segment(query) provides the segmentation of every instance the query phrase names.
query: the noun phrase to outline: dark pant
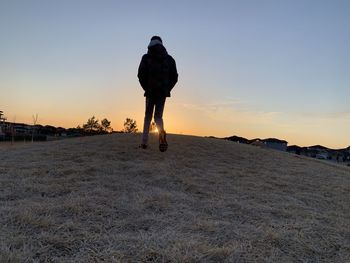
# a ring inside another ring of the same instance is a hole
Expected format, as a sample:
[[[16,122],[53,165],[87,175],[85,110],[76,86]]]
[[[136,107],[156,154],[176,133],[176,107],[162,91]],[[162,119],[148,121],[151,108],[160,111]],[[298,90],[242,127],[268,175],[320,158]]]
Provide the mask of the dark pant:
[[[158,131],[160,132],[164,130],[164,128],[163,117],[162,119],[166,99],[165,97],[159,98],[148,98],[147,96],[146,101],[145,114],[143,132],[142,140],[142,144],[147,144],[148,142],[148,138],[150,126],[154,109],[155,109],[154,115],[154,119],[156,123]]]

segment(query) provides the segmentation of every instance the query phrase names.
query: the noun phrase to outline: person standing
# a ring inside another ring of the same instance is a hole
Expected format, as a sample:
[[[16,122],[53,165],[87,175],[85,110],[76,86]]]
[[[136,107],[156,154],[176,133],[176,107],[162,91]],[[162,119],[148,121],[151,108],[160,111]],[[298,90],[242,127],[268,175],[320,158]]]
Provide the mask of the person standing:
[[[166,138],[166,132],[164,128],[163,114],[166,98],[171,96],[170,92],[174,87],[178,80],[178,76],[175,59],[168,54],[166,49],[163,44],[161,37],[157,36],[153,36],[148,46],[148,50],[147,54],[144,54],[141,60],[138,70],[138,79],[144,91],[144,95],[146,98],[144,123],[143,130],[142,139],[140,147],[143,149],[147,149],[148,145],[149,130],[154,111],[154,118],[159,134],[159,150],[162,152],[167,151],[168,145]]]

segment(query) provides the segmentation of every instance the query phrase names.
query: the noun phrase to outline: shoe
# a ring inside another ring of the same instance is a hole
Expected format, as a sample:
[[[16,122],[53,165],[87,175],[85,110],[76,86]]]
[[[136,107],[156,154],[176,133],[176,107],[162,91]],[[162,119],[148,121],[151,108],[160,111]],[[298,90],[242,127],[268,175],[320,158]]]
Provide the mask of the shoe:
[[[159,135],[159,149],[161,152],[165,152],[167,150],[168,146],[168,144],[166,140],[166,133],[164,130],[160,132]]]
[[[142,149],[147,149],[148,148],[147,144],[142,144],[138,147]]]

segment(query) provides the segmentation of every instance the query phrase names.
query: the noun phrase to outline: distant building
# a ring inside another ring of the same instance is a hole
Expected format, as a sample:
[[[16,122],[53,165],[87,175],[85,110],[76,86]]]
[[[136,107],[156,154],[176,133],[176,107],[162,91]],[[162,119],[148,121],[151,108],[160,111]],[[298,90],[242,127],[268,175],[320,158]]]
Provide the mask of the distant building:
[[[327,152],[319,152],[321,153],[317,153],[316,156],[317,159],[321,159],[325,160],[329,159],[329,156]]]
[[[0,139],[4,139],[5,133],[3,131],[1,125],[0,127]]]
[[[282,151],[286,151],[288,142],[284,140],[280,140],[275,138],[262,139],[258,138],[252,139],[250,140],[243,137],[235,136],[230,136],[232,137],[227,137],[223,139],[233,141],[238,143],[249,144],[254,146],[258,146],[260,147],[273,149]]]
[[[291,145],[293,146],[288,146],[287,148],[287,152],[292,153],[299,155],[301,154],[302,148],[302,147],[295,145]]]
[[[31,134],[32,130],[32,126],[30,125],[29,125],[22,123],[16,123],[12,124],[13,126],[13,128],[16,134],[21,135],[19,134],[27,135]]]
[[[300,155],[319,159],[324,160],[332,161],[340,163],[349,163],[350,161],[350,152],[347,151],[350,147],[343,149],[330,149],[321,145],[314,145],[316,146],[302,147],[296,146],[292,146],[288,147],[287,151],[291,153],[296,153],[297,155],[300,147]]]
[[[325,160],[348,164],[350,167],[350,146],[346,148],[342,149],[330,149],[326,147],[321,145],[317,145],[306,147],[301,147],[297,145],[288,146],[288,142],[287,141],[274,138],[263,139],[257,138],[249,140],[243,137],[236,136],[227,137],[222,139],[233,141],[238,143],[242,143],[260,147],[265,148],[273,149],[281,151],[285,151],[299,155],[320,159]]]
[[[280,140],[275,138],[270,138],[266,139],[262,140],[262,141],[268,149],[269,148],[282,151],[287,151],[287,146],[288,142],[284,140]]]
[[[328,160],[336,161],[340,161],[339,160],[342,155],[341,151],[335,150],[329,150],[328,153]]]
[[[224,138],[224,139],[232,141],[239,143],[249,144],[247,143],[249,143],[249,140],[243,137],[235,136],[230,136],[232,137],[228,137]]]
[[[258,139],[252,139],[254,140],[250,140],[249,144],[255,146],[261,147],[263,148],[267,146],[265,144],[262,140]]]
[[[0,111],[0,140],[5,140],[4,124],[4,123],[6,120],[6,118],[4,116],[3,111]]]
[[[308,147],[307,148],[309,154],[308,156],[319,159],[329,159],[330,157],[328,152],[330,149],[321,145],[317,145]]]
[[[3,122],[1,126],[2,133],[4,134],[2,137],[3,140],[28,141],[29,140],[42,141],[46,140],[46,136],[43,134],[39,134],[37,130],[37,126],[30,125],[22,123]]]

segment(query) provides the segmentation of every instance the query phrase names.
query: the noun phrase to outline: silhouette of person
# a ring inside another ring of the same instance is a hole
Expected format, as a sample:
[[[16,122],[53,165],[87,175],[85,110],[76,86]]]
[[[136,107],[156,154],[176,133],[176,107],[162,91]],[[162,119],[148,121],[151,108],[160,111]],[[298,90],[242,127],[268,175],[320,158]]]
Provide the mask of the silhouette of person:
[[[148,146],[148,141],[150,124],[152,119],[153,112],[154,110],[154,118],[159,134],[159,150],[163,152],[167,150],[168,146],[163,120],[163,114],[166,98],[166,97],[170,97],[170,93],[178,80],[178,75],[175,61],[167,52],[163,44],[161,37],[157,36],[153,36],[148,46],[148,50],[147,54],[144,54],[141,60],[138,70],[138,79],[144,91],[144,95],[146,98],[145,113],[142,140],[140,147],[145,150]]]

